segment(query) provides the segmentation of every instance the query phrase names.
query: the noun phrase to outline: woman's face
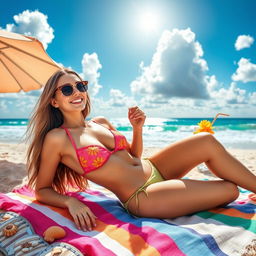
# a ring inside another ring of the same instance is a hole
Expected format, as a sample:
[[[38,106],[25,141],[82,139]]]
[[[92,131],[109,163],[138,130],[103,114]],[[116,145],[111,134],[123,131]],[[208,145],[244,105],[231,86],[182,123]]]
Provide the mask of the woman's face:
[[[87,94],[88,93],[79,91],[76,86],[76,82],[80,82],[80,80],[76,75],[70,74],[66,74],[62,76],[61,76],[58,81],[56,87],[56,89],[64,85],[69,84],[73,86],[73,93],[69,96],[65,96],[60,89],[55,92],[55,96],[52,100],[51,104],[55,107],[59,108],[60,110],[69,112],[72,111],[77,111],[77,110],[81,111],[85,108],[87,100]]]

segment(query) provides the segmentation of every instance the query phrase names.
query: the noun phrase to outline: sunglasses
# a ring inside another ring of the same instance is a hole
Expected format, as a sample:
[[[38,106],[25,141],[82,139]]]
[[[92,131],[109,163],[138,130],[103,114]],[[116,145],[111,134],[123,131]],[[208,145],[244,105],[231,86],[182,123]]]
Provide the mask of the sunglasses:
[[[65,96],[70,96],[72,95],[74,91],[74,87],[76,87],[77,90],[81,92],[86,92],[88,89],[88,81],[79,81],[75,82],[75,85],[69,84],[71,83],[65,84],[55,89],[54,93],[55,95],[56,91],[61,90],[62,94]]]

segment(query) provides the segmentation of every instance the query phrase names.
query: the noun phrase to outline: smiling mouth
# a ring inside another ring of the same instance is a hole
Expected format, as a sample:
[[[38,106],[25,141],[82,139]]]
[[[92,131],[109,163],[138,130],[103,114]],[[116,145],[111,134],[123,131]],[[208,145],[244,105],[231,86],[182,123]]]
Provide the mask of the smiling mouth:
[[[83,102],[83,99],[78,99],[73,101],[69,102],[72,104],[79,104]]]

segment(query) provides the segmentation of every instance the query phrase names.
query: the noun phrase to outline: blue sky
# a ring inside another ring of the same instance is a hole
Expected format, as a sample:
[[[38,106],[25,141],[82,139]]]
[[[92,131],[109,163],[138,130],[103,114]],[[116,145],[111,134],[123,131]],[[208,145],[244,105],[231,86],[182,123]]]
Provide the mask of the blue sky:
[[[165,0],[149,1],[88,0],[20,1],[16,0],[2,3],[0,11],[0,27],[7,30],[33,36],[42,41],[49,55],[58,63],[75,70],[90,82],[90,89],[93,105],[92,115],[103,115],[111,118],[114,112],[115,117],[127,115],[127,108],[135,104],[140,106],[149,117],[213,117],[217,112],[227,113],[234,117],[256,117],[256,21],[255,16],[256,2],[252,0],[210,0],[177,0],[169,1]],[[29,116],[41,91],[41,90],[25,93],[0,94],[0,118],[25,118]]]

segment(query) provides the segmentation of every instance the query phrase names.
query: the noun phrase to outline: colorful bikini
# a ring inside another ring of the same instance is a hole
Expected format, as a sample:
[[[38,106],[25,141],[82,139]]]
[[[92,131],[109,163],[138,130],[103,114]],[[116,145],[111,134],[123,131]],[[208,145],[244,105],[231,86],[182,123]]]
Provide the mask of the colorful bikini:
[[[115,148],[111,151],[106,148],[99,145],[91,145],[79,148],[77,148],[73,138],[69,130],[65,127],[61,126],[66,132],[71,142],[74,147],[81,166],[84,171],[85,174],[95,170],[99,168],[105,164],[108,160],[111,155],[120,150],[126,149],[128,145],[126,138],[116,130],[109,129],[102,125],[104,127],[107,129],[113,134],[115,143]],[[92,121],[100,126],[101,124],[96,123],[93,119]]]
[[[116,130],[109,129],[102,125],[102,126],[109,130],[113,134],[115,142],[115,148],[111,151],[104,147],[97,145],[91,145],[79,148],[77,148],[73,138],[69,130],[65,127],[61,126],[66,132],[71,141],[71,142],[74,147],[81,166],[83,169],[85,174],[95,170],[104,165],[112,154],[120,150],[126,149],[128,145],[126,138]],[[128,207],[131,200],[135,197],[137,209],[137,213],[138,215],[139,203],[138,197],[139,193],[144,192],[148,196],[146,189],[149,185],[158,182],[165,180],[155,166],[151,163],[149,159],[145,159],[150,163],[152,172],[150,178],[140,187],[125,201],[127,202],[122,203],[123,206],[127,211],[129,213]],[[92,121],[97,124],[101,125],[97,123],[93,120]]]

